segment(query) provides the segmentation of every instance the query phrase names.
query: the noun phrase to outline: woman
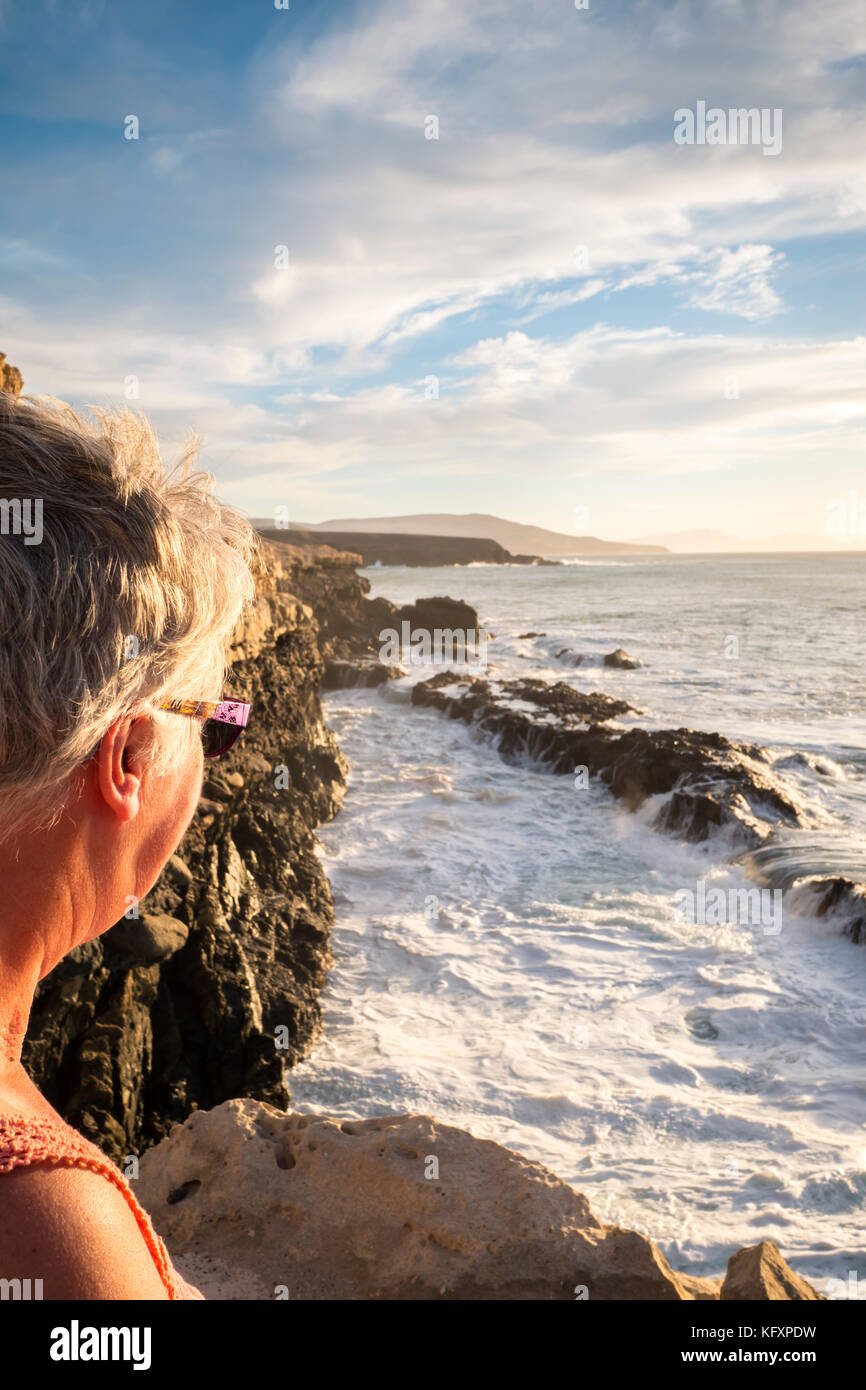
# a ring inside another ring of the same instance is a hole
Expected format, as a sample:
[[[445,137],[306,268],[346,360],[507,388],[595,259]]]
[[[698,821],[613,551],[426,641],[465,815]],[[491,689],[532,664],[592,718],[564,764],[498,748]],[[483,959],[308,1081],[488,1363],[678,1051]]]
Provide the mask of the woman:
[[[27,1076],[20,1059],[36,984],[70,949],[103,933],[122,916],[132,897],[143,899],[185,832],[200,796],[204,759],[229,747],[246,721],[247,706],[219,702],[229,639],[253,593],[254,534],[243,517],[213,500],[209,476],[191,473],[191,450],[172,474],[166,474],[152,430],[140,416],[99,412],[86,421],[60,402],[12,397],[0,391],[0,989],[0,1278],[41,1280],[45,1299],[153,1299],[202,1297],[179,1278],[123,1176],[98,1150],[65,1124]]]

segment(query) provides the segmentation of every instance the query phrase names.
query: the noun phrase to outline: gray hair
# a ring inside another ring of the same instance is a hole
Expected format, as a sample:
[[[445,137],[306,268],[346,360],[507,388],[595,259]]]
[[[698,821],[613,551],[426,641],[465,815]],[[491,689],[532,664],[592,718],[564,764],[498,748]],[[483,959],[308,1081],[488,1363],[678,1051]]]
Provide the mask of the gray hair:
[[[0,537],[0,839],[6,839],[35,819],[56,819],[67,799],[71,775],[90,755],[114,720],[128,712],[151,712],[155,725],[173,718],[153,713],[165,698],[219,699],[226,672],[226,653],[231,636],[255,591],[251,569],[257,554],[255,534],[242,514],[216,502],[211,475],[191,470],[197,447],[193,440],[171,473],[164,467],[155,433],[146,418],[131,411],[92,410],[88,419],[53,398],[16,398],[0,391],[0,500],[22,503],[25,517],[38,502],[40,538],[10,533],[8,518],[19,519],[21,508],[6,507]],[[151,748],[151,766],[160,767],[163,743],[155,727]],[[176,719],[176,724],[197,730],[196,721]]]

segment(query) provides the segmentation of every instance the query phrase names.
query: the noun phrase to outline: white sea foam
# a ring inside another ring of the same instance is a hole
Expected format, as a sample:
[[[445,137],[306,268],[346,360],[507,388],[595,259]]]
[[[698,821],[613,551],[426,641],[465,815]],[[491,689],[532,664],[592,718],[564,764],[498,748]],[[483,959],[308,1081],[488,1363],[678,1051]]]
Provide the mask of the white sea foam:
[[[594,780],[586,790],[536,767],[505,765],[489,740],[432,710],[406,707],[412,680],[330,695],[327,714],[353,767],[345,809],[319,836],[338,902],[334,967],[324,997],[324,1038],[291,1078],[294,1104],[349,1117],[408,1110],[428,1112],[539,1159],[588,1195],[598,1215],[651,1233],[675,1264],[696,1273],[721,1272],[731,1250],[765,1236],[776,1239],[795,1266],[817,1281],[864,1265],[863,1213],[866,1194],[866,1094],[864,1084],[866,949],[841,937],[838,922],[797,915],[788,905],[777,936],[734,921],[695,927],[677,911],[677,896],[700,880],[726,891],[748,882],[723,840],[691,846],[650,830],[648,811],[631,815]],[[625,564],[602,584],[569,570],[409,571],[380,577],[375,588],[398,601],[445,591],[473,603],[496,636],[497,677],[537,675],[629,699],[646,710],[645,725],[718,728],[733,737],[771,742],[785,776],[855,842],[866,828],[863,729],[851,711],[863,703],[865,665],[843,617],[831,641],[820,625],[848,590],[823,558],[762,565],[759,603],[749,556],[696,568],[679,561]],[[619,645],[648,663],[641,671],[566,671],[533,642],[538,662],[520,661],[519,632],[543,630],[552,642],[604,653]],[[726,664],[715,649],[738,619],[754,658]],[[862,580],[865,562],[846,556],[842,573]]]

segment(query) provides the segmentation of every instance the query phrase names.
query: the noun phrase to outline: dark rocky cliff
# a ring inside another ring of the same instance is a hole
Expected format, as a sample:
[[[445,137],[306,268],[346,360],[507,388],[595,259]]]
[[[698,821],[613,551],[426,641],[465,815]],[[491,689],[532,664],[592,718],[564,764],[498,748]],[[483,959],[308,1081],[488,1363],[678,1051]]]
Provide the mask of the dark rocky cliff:
[[[239,633],[233,656],[233,687],[254,705],[249,730],[229,759],[211,765],[195,819],[177,853],[134,917],[72,952],[41,984],[33,1008],[24,1059],[31,1076],[62,1114],[115,1159],[141,1152],[196,1108],[207,1108],[233,1097],[254,1097],[284,1109],[289,1097],[285,1071],[309,1050],[321,1025],[318,998],[330,962],[329,937],[333,914],[329,884],[315,853],[314,828],[340,808],[346,764],[322,718],[319,690],[326,655],[354,652],[384,615],[365,599],[366,584],[355,572],[358,556],[280,546],[266,548],[267,573],[260,578],[256,607]]]
[[[294,529],[289,532],[260,526],[260,533],[270,540],[278,542],[288,537],[293,545],[317,547],[323,544],[339,549],[358,553],[364,565],[404,565],[414,567],[479,563],[500,564],[558,564],[534,555],[512,554],[493,539],[452,536],[350,532],[306,532]]]

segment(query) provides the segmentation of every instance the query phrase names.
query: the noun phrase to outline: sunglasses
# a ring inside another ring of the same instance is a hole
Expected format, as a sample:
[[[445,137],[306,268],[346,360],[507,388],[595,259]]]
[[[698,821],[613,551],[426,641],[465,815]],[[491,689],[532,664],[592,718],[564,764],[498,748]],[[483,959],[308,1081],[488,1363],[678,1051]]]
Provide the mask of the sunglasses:
[[[228,752],[236,743],[247,724],[251,708],[250,704],[236,701],[221,701],[169,700],[161,703],[157,708],[202,719],[202,739],[205,758],[212,759],[217,758]]]

